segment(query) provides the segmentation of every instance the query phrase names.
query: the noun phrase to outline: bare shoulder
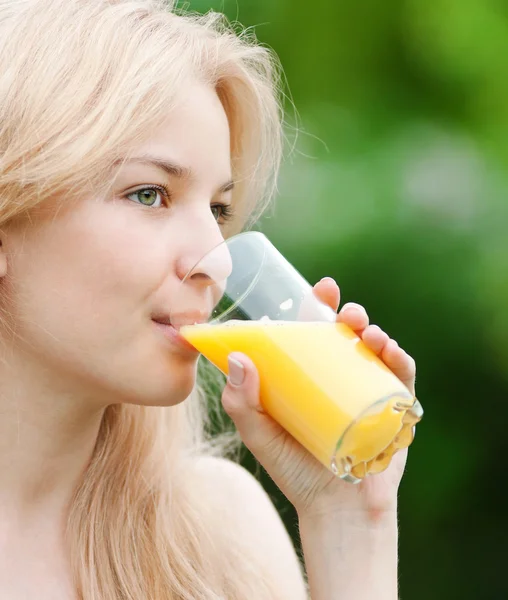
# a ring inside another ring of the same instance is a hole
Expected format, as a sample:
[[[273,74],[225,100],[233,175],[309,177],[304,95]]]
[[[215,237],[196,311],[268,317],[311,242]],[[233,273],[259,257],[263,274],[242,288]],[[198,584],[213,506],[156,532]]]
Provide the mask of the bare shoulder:
[[[281,588],[287,591],[288,597],[297,600],[307,600],[307,592],[301,564],[295,551],[290,537],[274,505],[260,483],[242,466],[227,459],[211,457],[199,458],[197,466],[204,489],[213,504],[217,506],[222,517],[230,528],[247,541],[253,557],[262,564],[266,574],[271,573],[271,577],[280,581]]]

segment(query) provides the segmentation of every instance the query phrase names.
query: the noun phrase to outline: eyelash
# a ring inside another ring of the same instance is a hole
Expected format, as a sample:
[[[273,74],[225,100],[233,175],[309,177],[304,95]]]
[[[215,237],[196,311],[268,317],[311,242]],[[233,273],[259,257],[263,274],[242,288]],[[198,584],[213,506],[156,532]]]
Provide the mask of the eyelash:
[[[220,209],[221,213],[217,221],[220,225],[220,221],[222,218],[222,223],[226,223],[234,218],[235,214],[233,207],[228,204],[218,202],[210,206],[211,209],[218,208]],[[126,194],[126,198],[131,195],[148,189],[157,191],[161,193],[167,206],[171,199],[171,194],[165,185],[160,185],[150,184],[132,191]]]
[[[130,199],[130,196],[147,190],[151,190],[159,192],[161,194],[163,202],[168,206],[171,199],[171,195],[167,187],[163,185],[148,184],[143,186],[129,192],[124,196],[126,200],[135,201]],[[153,207],[149,205],[145,205],[141,202],[138,204],[143,205],[149,208]],[[154,208],[160,208],[159,206]]]
[[[230,205],[222,203],[216,203],[210,206],[211,209],[216,208],[220,208],[221,213],[218,219],[217,218],[217,223],[222,224],[232,220],[234,218],[235,214],[233,207]],[[222,218],[222,223],[220,222]]]

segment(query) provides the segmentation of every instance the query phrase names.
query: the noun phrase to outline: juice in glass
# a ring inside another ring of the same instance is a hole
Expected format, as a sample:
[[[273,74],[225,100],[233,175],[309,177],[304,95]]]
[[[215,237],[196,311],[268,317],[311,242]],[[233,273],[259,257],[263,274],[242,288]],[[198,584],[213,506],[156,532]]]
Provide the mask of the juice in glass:
[[[400,381],[375,354],[370,351],[351,329],[341,323],[281,321],[235,321],[181,327],[180,334],[224,373],[228,373],[227,356],[236,350],[249,356],[258,369],[261,386],[260,394],[263,407],[269,414],[324,465],[335,473],[354,480],[386,469],[396,450],[409,446],[413,439],[413,427],[420,417],[414,409],[415,399]]]

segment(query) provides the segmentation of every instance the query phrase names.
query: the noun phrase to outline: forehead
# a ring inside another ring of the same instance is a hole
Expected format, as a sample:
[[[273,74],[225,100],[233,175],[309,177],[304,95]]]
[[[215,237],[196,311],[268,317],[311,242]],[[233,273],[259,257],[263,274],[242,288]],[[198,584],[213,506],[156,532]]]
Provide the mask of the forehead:
[[[230,131],[227,116],[220,100],[213,88],[205,84],[195,83],[187,88],[170,111],[166,120],[152,131],[148,139],[142,144],[136,147],[136,151],[142,154],[159,156],[192,169],[197,175],[215,172],[220,179],[228,178],[230,174]]]

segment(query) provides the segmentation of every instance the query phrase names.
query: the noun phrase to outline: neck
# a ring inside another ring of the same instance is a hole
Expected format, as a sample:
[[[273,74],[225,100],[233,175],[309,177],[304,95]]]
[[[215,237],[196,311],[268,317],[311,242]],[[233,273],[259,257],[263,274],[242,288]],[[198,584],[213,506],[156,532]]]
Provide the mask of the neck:
[[[104,408],[91,398],[79,394],[65,378],[55,378],[55,374],[40,365],[27,365],[26,361],[10,356],[8,363],[0,363],[0,522],[8,523],[15,527],[29,527],[36,523],[64,523],[68,506],[77,483],[91,457],[99,430]]]

